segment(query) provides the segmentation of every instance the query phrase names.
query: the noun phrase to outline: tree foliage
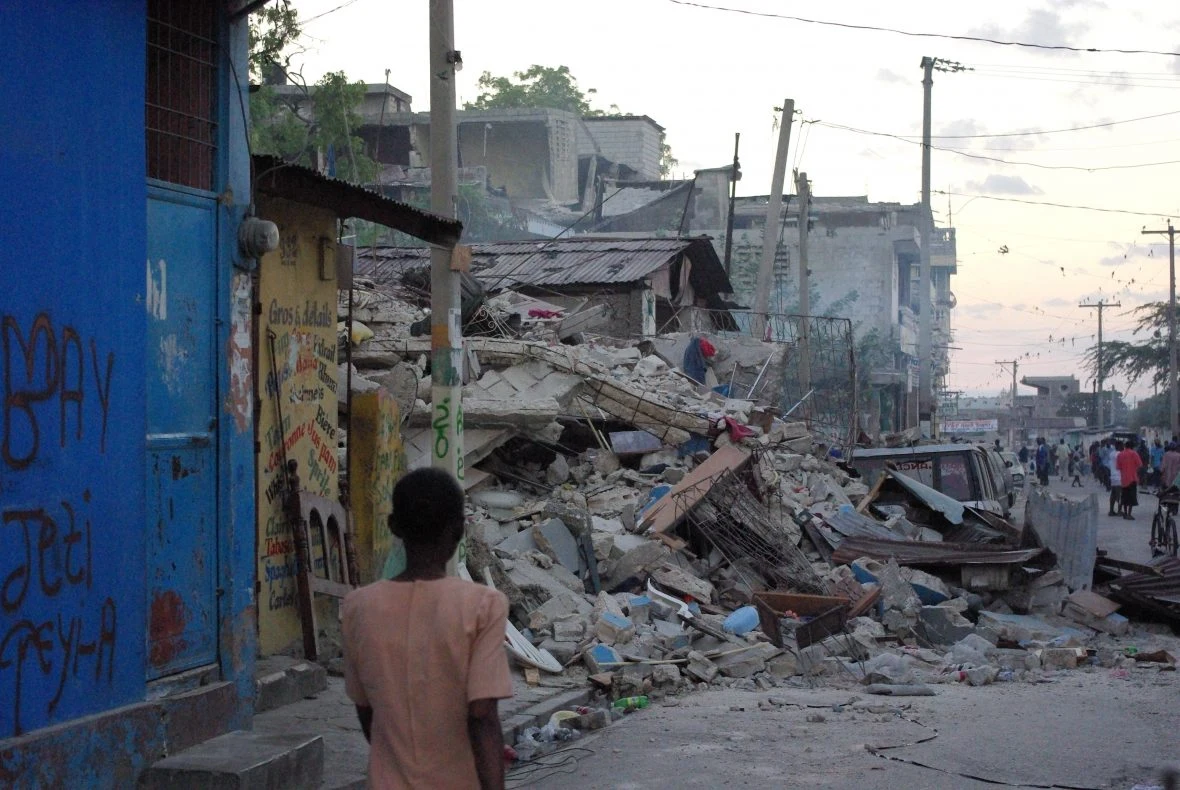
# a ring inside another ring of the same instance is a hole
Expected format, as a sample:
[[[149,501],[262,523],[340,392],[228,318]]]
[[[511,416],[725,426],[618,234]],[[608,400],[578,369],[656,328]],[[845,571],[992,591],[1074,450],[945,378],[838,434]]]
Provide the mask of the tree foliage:
[[[604,112],[590,107],[588,95],[596,93],[595,89],[582,90],[566,65],[553,68],[534,64],[524,71],[514,72],[511,77],[493,75],[487,71],[483,72],[478,81],[480,92],[475,101],[466,103],[464,108],[475,110],[513,108],[548,108],[568,110],[582,116],[602,116]]]
[[[290,0],[280,0],[263,6],[251,15],[249,21],[249,66],[251,80],[263,82],[274,68],[278,68],[285,72],[290,71],[292,59],[303,51],[297,43],[302,33],[298,17],[298,11],[291,5]]]
[[[251,97],[251,147],[254,152],[275,155],[289,162],[317,168],[322,157],[335,160],[335,176],[356,183],[372,182],[378,171],[377,163],[366,155],[363,140],[355,134],[362,121],[357,109],[362,104],[366,90],[363,82],[350,82],[343,71],[326,73],[314,86],[308,86],[292,63],[294,58],[304,51],[298,42],[302,33],[297,11],[288,0],[265,4],[251,16],[249,25],[250,41],[250,78],[264,82],[277,71],[300,91],[294,96],[281,96],[271,85],[261,84]]]
[[[1169,363],[1168,342],[1168,302],[1158,302],[1142,305],[1132,311],[1137,318],[1134,335],[1142,337],[1138,341],[1108,341],[1103,343],[1101,358],[1101,373],[1103,378],[1109,378],[1117,374],[1124,375],[1132,384],[1144,378],[1153,385],[1166,387]],[[1088,371],[1096,377],[1099,373],[1099,362],[1098,345],[1089,348],[1085,353],[1084,364]]]

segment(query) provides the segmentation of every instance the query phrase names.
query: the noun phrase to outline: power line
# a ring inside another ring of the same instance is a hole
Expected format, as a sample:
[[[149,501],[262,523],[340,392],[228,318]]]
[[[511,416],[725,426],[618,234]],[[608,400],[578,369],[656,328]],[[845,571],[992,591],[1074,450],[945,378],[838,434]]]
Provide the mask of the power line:
[[[314,16],[299,21],[300,26],[311,22],[327,16],[345,8],[357,2],[359,0],[346,0],[346,1],[335,7]]]
[[[969,152],[954,148],[931,145],[931,149],[945,152],[968,158],[998,163],[1011,166],[1022,166],[1048,170],[1064,170],[1090,172],[1130,169],[1180,164],[1180,160],[1172,160],[1121,165],[1095,166],[1063,165],[1050,165],[1033,162],[1010,160]],[[869,130],[814,119],[812,123],[839,130],[855,133],[890,138],[909,144],[922,146],[920,141],[893,134]]]
[[[727,12],[758,17],[780,19],[818,25],[874,32],[884,32],[911,37],[969,41],[999,45],[1038,49],[1075,52],[1147,55],[1158,55],[1168,57],[1180,57],[1178,52],[1135,49],[1087,47],[1078,47],[1067,45],[1055,45],[998,39],[978,36],[908,31],[895,28],[821,20],[790,15],[719,6],[685,0],[669,0],[672,4],[709,10]]]
[[[1093,211],[1098,212],[1157,218],[1162,217],[1175,216],[1168,212],[1157,212],[1153,213],[1129,210],[1104,208],[1042,201],[1035,201],[1016,198],[935,190],[935,194],[984,199],[1003,202],[1011,202],[1030,205]]]
[[[1180,114],[1180,109],[1162,113],[1121,120],[1104,122],[1087,125],[1047,130],[1035,130],[987,134],[939,135],[931,135],[935,139],[974,139],[1037,136],[1103,128],[1171,116]],[[920,139],[922,135],[889,135],[894,137]]]

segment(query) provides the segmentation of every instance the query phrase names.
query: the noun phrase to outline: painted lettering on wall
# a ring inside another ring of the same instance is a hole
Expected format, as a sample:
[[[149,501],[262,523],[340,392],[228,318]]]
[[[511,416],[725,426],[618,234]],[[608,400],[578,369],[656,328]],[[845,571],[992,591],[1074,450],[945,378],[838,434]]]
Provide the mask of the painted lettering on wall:
[[[0,507],[0,608],[5,624],[0,632],[0,704],[6,705],[5,720],[12,720],[12,735],[21,734],[30,719],[39,722],[51,717],[69,695],[113,681],[117,640],[117,608],[114,598],[94,586],[94,564],[96,533],[90,510],[91,490],[82,486],[66,498],[58,491],[44,493],[43,500],[13,504],[11,498]],[[84,445],[105,454],[112,379],[116,365],[115,352],[101,350],[96,339],[69,325],[55,326],[48,313],[39,313],[25,326],[11,314],[0,317],[0,359],[3,382],[3,420],[0,456],[9,475],[26,475],[54,451]]]
[[[280,216],[280,248],[262,258],[258,286],[258,338],[274,333],[274,362],[267,347],[258,355],[257,384],[261,405],[256,428],[260,447],[257,461],[258,499],[258,565],[260,620],[260,648],[264,654],[285,650],[300,634],[296,595],[294,538],[283,516],[284,481],[281,476],[285,460],[297,460],[301,489],[334,500],[338,491],[337,368],[337,306],[335,282],[320,280],[316,238],[335,233],[335,220],[329,215],[320,216],[281,202],[268,208],[269,216]],[[311,530],[312,564],[318,573],[324,568],[324,551],[319,530]]]

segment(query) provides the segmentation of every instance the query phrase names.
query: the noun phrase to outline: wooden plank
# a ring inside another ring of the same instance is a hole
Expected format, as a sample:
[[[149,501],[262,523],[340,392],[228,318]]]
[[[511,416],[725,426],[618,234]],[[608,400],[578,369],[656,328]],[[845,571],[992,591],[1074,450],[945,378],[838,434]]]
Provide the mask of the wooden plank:
[[[864,514],[873,501],[877,498],[888,476],[882,472],[872,487],[856,506],[855,512]]]
[[[727,445],[718,450],[691,471],[645,513],[639,525],[658,535],[670,529],[694,506],[704,497],[714,480],[727,470],[738,471],[750,461],[751,456],[748,451],[733,445]]]

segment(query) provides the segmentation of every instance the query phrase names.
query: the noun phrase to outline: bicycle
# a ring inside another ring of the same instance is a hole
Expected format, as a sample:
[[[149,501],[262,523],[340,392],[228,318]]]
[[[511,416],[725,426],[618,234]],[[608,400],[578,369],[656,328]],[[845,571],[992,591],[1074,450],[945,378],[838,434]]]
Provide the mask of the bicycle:
[[[1158,493],[1157,510],[1152,521],[1151,536],[1149,544],[1153,557],[1164,555],[1176,557],[1180,543],[1177,537],[1176,513],[1180,505],[1180,491],[1175,486]]]

